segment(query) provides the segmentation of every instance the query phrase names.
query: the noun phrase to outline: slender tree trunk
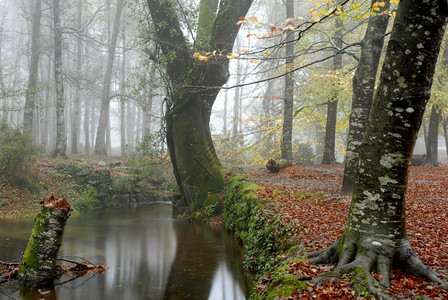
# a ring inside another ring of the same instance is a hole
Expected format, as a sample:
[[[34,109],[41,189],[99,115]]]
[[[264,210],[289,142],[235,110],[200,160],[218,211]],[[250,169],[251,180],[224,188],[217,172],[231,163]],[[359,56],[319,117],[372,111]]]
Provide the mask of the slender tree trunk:
[[[2,53],[3,47],[3,39],[4,35],[3,33],[6,16],[6,1],[4,1],[2,11],[0,17],[0,97],[3,103],[2,104],[3,111],[2,113],[2,117],[0,121],[5,122],[7,123],[8,115],[8,105],[7,100],[8,102],[5,80],[5,78],[3,70],[3,57]]]
[[[374,16],[370,16],[369,21],[364,38],[361,45],[361,56],[353,80],[353,91],[351,112],[348,132],[344,174],[342,189],[343,193],[351,193],[356,176],[356,174],[359,158],[359,151],[367,124],[372,104],[378,67],[384,43],[384,36],[387,28],[389,17],[388,13],[382,14],[383,11],[388,11],[390,7],[390,1],[385,1],[383,7],[379,6],[380,11]],[[378,1],[372,0],[372,5]]]
[[[379,293],[372,284],[373,280],[370,272],[374,267],[381,276],[380,283],[384,286],[388,286],[392,267],[399,267],[413,275],[426,277],[433,281],[441,283],[436,274],[420,261],[409,242],[406,231],[406,212],[405,201],[409,167],[415,143],[426,105],[430,95],[434,72],[448,14],[447,2],[442,0],[416,1],[400,1],[381,74],[378,89],[375,95],[369,122],[364,137],[360,152],[359,172],[353,189],[352,200],[346,226],[341,238],[329,250],[319,253],[311,262],[333,261],[339,262],[333,273],[337,275],[361,270],[364,283],[369,286],[369,291]],[[409,34],[410,28],[417,28]]]
[[[294,86],[295,82],[294,77],[294,72],[285,76],[284,104],[283,113],[283,127],[281,147],[281,158],[289,160],[293,160],[292,149],[292,136],[293,120],[294,98]],[[286,43],[286,66],[291,66],[294,62],[294,30],[290,30],[292,31],[287,31]],[[294,18],[294,0],[288,0],[285,2],[286,10],[286,16],[287,20]]]
[[[120,97],[120,142],[121,156],[124,156],[126,153],[126,112],[125,106],[126,102],[124,97]],[[120,93],[125,95],[126,89],[125,85],[126,79],[126,34],[125,25],[122,28],[122,43],[123,47],[122,52],[121,77],[120,88]]]
[[[108,47],[108,55],[107,66],[106,70],[105,77],[103,84],[101,107],[97,131],[95,144],[94,155],[107,155],[106,141],[106,137],[107,123],[110,107],[110,86],[112,77],[114,60],[116,47],[120,25],[120,21],[122,13],[123,5],[124,0],[117,0],[117,4],[115,17],[111,41]]]
[[[440,111],[436,104],[432,106],[430,117],[427,145],[426,150],[427,148],[426,157],[423,166],[439,166],[438,157],[438,145],[439,125],[441,116]]]
[[[66,147],[67,141],[66,134],[64,110],[65,105],[64,96],[63,76],[62,59],[62,30],[60,22],[60,0],[53,0],[54,26],[54,43],[55,47],[54,51],[55,63],[54,67],[56,91],[56,144],[54,152],[54,157],[61,156],[66,157]]]
[[[222,136],[225,137],[226,137],[227,133],[227,115],[228,97],[228,89],[226,89],[224,95],[225,95],[224,102],[223,120]]]
[[[239,121],[240,100],[239,102],[240,94],[240,87],[236,87],[234,90],[233,113],[232,134],[233,140],[234,138],[234,146],[237,147],[238,143],[237,138],[238,140],[238,129]],[[236,78],[237,84],[240,84],[241,78],[242,69],[241,66],[241,62],[239,59],[237,62],[237,74]],[[239,44],[237,41],[237,48],[239,48]]]
[[[127,103],[127,107],[126,112],[127,110],[126,134],[128,148],[129,146],[132,151],[134,149],[135,133],[135,120],[134,116],[136,115],[135,112],[135,106],[133,101],[128,101]]]
[[[33,120],[35,100],[37,93],[38,69],[40,53],[40,24],[42,12],[41,11],[41,0],[34,0],[34,3],[32,19],[31,47],[31,58],[26,96],[23,124],[23,128],[24,132],[32,133]]]
[[[74,102],[72,120],[71,145],[71,154],[78,154],[79,152],[78,147],[79,137],[78,135],[80,127],[79,121],[80,117],[80,104],[81,90],[80,85],[81,81],[82,59],[82,41],[81,37],[82,31],[82,0],[79,0],[77,6],[77,24],[78,34],[77,47],[76,70],[76,81]]]
[[[321,164],[326,165],[336,164],[337,162],[335,155],[336,134],[337,112],[338,102],[337,95],[334,95],[329,101],[327,107],[327,116],[325,132],[325,136],[323,156]],[[334,44],[338,49],[334,50],[336,51],[336,56],[334,57],[333,70],[337,70],[342,69],[342,53],[338,53],[338,51],[342,46],[342,30],[343,24],[342,19],[336,18],[336,25],[337,31],[334,38]]]
[[[443,132],[444,132],[445,143],[447,159],[448,159],[448,122],[446,114],[442,119]]]

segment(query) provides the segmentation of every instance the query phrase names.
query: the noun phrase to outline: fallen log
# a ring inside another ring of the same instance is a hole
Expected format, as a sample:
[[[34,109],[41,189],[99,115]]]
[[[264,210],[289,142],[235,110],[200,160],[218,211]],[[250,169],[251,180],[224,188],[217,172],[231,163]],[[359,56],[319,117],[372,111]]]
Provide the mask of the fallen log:
[[[23,255],[18,276],[19,282],[22,286],[29,288],[40,288],[53,286],[53,275],[56,263],[58,251],[62,243],[63,233],[66,222],[69,217],[71,209],[69,204],[65,198],[57,199],[49,193],[45,198],[35,219],[35,225],[26,249]]]

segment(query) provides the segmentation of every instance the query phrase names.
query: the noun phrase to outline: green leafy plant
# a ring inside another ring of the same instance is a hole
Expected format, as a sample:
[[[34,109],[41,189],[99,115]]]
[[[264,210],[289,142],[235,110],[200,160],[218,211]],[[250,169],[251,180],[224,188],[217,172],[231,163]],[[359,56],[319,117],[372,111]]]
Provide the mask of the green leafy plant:
[[[12,184],[26,186],[32,189],[36,188],[31,176],[31,167],[39,150],[32,145],[32,136],[27,133],[22,133],[20,130],[11,128],[3,122],[0,126],[0,171],[9,178]]]

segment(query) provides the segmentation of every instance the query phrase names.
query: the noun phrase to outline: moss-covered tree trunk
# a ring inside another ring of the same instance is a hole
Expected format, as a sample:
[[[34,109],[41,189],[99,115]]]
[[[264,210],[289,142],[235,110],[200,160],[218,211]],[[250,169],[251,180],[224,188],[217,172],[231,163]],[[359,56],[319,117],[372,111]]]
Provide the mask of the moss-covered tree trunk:
[[[351,193],[356,176],[356,173],[359,160],[359,151],[364,135],[368,121],[373,100],[375,85],[379,63],[384,43],[384,37],[388,25],[389,13],[382,13],[389,11],[390,5],[390,1],[385,1],[383,6],[379,6],[380,11],[375,15],[370,16],[369,21],[364,38],[361,45],[361,54],[357,69],[353,79],[353,91],[351,111],[347,141],[344,175],[342,189],[343,193]],[[372,0],[372,6],[377,0]]]
[[[419,260],[409,242],[406,231],[405,212],[405,201],[409,164],[426,105],[429,98],[436,63],[445,27],[446,18],[448,14],[446,0],[415,1],[405,0],[400,2],[387,50],[378,88],[376,92],[369,121],[361,149],[358,175],[355,182],[349,215],[343,235],[335,245],[311,260],[313,262],[333,261],[338,263],[334,273],[338,274],[362,269],[364,278],[373,279],[370,274],[370,269],[376,269],[382,277],[381,282],[386,287],[389,283],[389,276],[393,267],[399,267],[414,275],[426,277],[434,281],[441,282],[434,273]],[[370,285],[372,292],[377,290]]]
[[[70,212],[70,206],[65,198],[59,199],[55,199],[53,195],[47,195],[44,200],[36,217],[35,221],[35,225],[26,249],[23,256],[19,272],[19,281],[23,286],[33,288],[48,287],[53,285],[53,274],[59,249],[62,243],[63,234],[64,228]]]
[[[207,51],[226,54],[232,51],[233,45],[239,29],[235,24],[239,17],[244,17],[253,0],[228,0],[220,1],[218,9],[214,1],[200,1],[198,36],[193,49],[183,33],[177,14],[179,9],[176,1],[147,0],[148,6],[152,20],[150,26],[154,28],[158,43],[164,55],[165,69],[171,84],[166,118],[167,122],[167,142],[173,167],[183,204],[192,208],[200,207],[208,194],[218,192],[223,189],[224,183],[220,163],[214,148],[209,125],[212,106],[221,88],[229,78],[228,68],[229,62],[225,55],[212,57],[206,62],[194,59],[193,53],[202,49]],[[211,11],[217,8],[216,12]]]

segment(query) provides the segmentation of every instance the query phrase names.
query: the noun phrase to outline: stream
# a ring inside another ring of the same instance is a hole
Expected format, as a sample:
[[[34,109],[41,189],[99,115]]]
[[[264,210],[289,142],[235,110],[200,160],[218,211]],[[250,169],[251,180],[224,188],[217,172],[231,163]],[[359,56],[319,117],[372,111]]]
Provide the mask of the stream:
[[[242,265],[242,251],[240,246],[227,232],[202,224],[195,224],[172,218],[172,205],[160,203],[136,208],[106,209],[93,211],[70,217],[65,228],[63,244],[59,252],[59,257],[105,265],[109,269],[103,274],[96,274],[75,278],[65,276],[55,281],[55,288],[33,291],[32,295],[22,295],[16,282],[7,283],[0,286],[0,299],[127,299],[189,299],[232,300],[246,299],[250,286],[251,276],[244,271]],[[11,261],[20,257],[20,253],[25,249],[34,224],[33,220],[22,220],[0,219],[0,260]]]

